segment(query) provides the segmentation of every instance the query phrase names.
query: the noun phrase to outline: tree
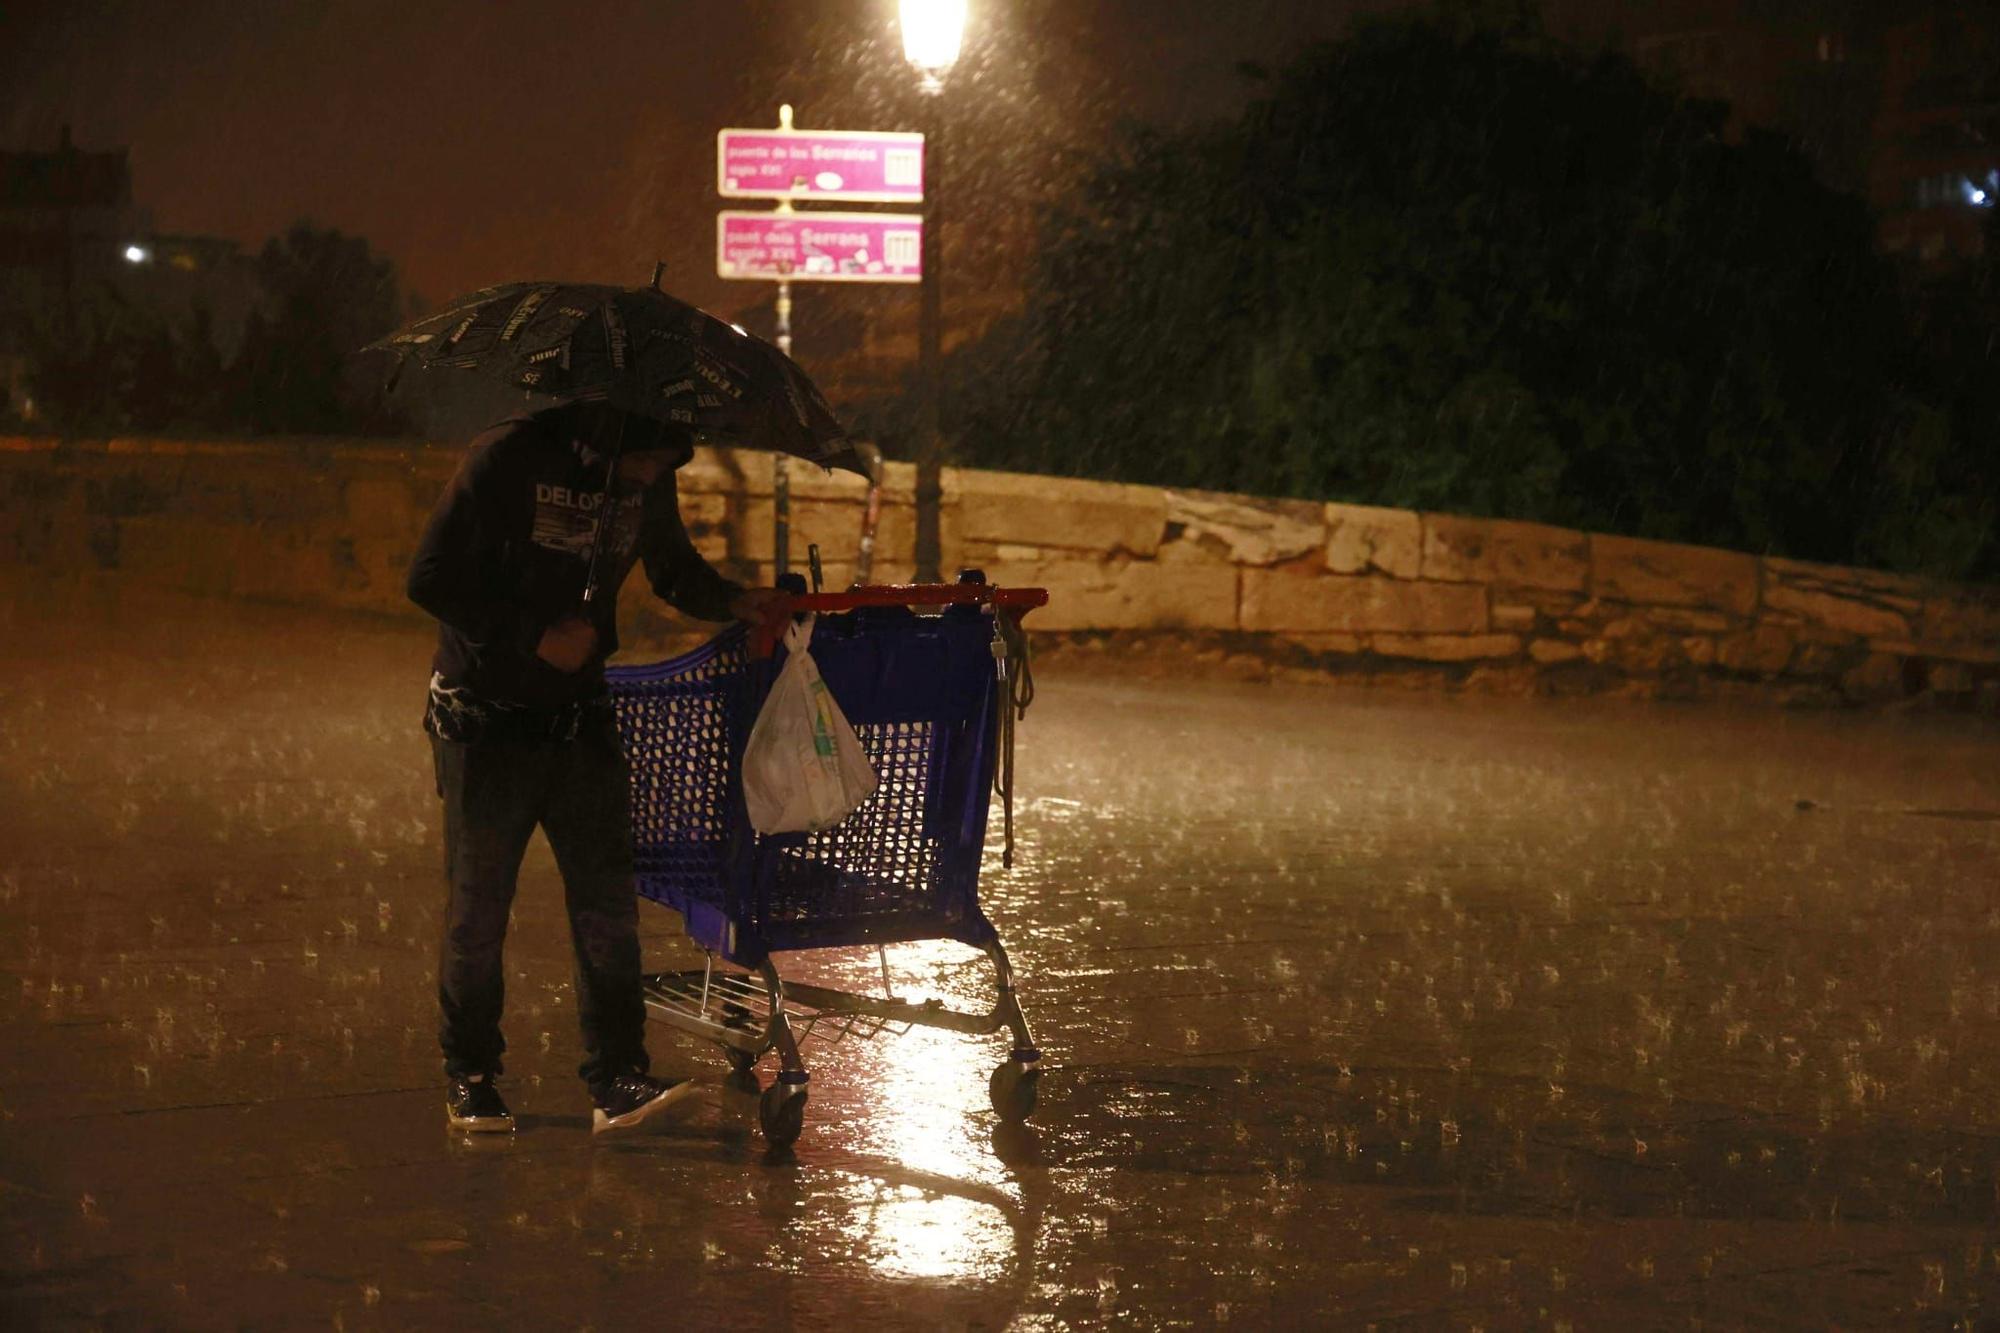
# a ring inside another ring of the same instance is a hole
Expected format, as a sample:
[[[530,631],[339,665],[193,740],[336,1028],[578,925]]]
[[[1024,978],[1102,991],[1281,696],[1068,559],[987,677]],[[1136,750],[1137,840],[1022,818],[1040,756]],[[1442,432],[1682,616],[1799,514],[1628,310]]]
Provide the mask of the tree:
[[[137,303],[108,285],[87,290],[66,310],[42,312],[26,332],[28,383],[39,425],[66,434],[102,434],[120,431],[174,431],[211,429],[220,424],[224,376],[207,309],[198,306],[186,317],[173,318]]]
[[[1874,253],[1872,223],[1860,202],[1819,185],[1807,158],[1773,134],[1724,141],[1725,107],[1673,96],[1619,55],[1585,56],[1557,45],[1529,18],[1482,22],[1453,7],[1427,18],[1378,20],[1301,55],[1235,123],[1187,133],[1134,133],[1047,222],[1025,317],[964,357],[960,454],[970,462],[1173,484],[1507,516],[1824,559],[1910,560],[1879,519],[1884,479],[1938,428],[1924,413],[1891,268]],[[1908,524],[1937,507],[1938,484],[1913,476],[1899,498]]]
[[[2000,355],[2000,210],[1992,211],[1986,221],[1981,256],[1914,279],[1913,304],[1923,380],[1921,400],[1910,411],[1909,447],[1902,451],[1867,546],[1888,564],[1940,574],[2000,579]]]
[[[376,256],[366,240],[302,222],[266,244],[256,263],[262,301],[247,323],[241,351],[232,370],[235,393],[234,414],[242,426],[256,432],[328,433],[393,429],[395,425],[372,386],[357,380],[351,353],[396,327],[402,307],[392,261]]]

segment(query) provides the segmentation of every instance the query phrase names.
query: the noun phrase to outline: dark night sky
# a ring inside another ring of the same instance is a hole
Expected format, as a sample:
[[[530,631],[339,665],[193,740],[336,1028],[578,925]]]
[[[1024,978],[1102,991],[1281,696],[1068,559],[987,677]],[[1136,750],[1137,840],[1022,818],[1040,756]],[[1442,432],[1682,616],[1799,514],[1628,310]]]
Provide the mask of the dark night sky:
[[[253,247],[301,216],[365,236],[397,262],[408,286],[432,301],[490,282],[541,276],[643,283],[656,256],[668,262],[670,287],[719,310],[740,309],[763,294],[713,277],[714,131],[724,125],[772,121],[777,98],[750,93],[746,74],[755,60],[790,62],[806,53],[759,50],[778,0],[604,0],[558,5],[541,0],[185,0],[116,4],[74,0],[17,0],[0,11],[0,145],[52,147],[65,120],[83,149],[130,146],[135,195],[162,232],[220,235]],[[1300,42],[1336,31],[1350,14],[1398,1],[1068,0],[1057,6],[1130,112],[1151,119],[1226,111],[1240,94],[1232,66],[1240,59],[1277,60]],[[892,28],[895,0],[784,0],[784,9],[819,9],[824,20]],[[973,23],[1008,21],[1009,0],[973,0]]]

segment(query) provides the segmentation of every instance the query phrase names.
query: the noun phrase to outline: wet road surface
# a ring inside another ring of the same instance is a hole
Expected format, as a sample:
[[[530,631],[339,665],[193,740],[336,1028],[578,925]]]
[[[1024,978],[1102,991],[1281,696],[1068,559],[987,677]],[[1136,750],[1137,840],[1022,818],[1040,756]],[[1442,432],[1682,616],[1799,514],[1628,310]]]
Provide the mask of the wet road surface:
[[[611,1327],[650,1317],[751,1327],[1955,1328],[2000,1316],[2000,730],[1969,719],[1476,700],[1210,682],[1121,681],[1114,656],[1049,666],[1021,737],[1017,862],[1002,872],[994,844],[981,896],[1011,951],[1048,1070],[1028,1129],[999,1127],[984,1086],[1007,1041],[929,1032],[808,1046],[813,1098],[795,1151],[768,1153],[713,1052],[656,1025],[654,1066],[704,1083],[674,1118],[615,1141],[592,1141],[580,1084],[560,888],[544,844],[532,848],[510,938],[508,1093],[520,1132],[470,1143],[445,1131],[433,1030],[440,825],[418,718],[427,636],[413,624],[187,602],[101,608],[20,596],[6,611],[0,659],[0,1322],[8,1326]],[[889,951],[898,992],[986,1009],[991,973],[970,949],[917,943]],[[864,990],[879,982],[872,952],[788,958],[788,974]],[[641,906],[649,967],[699,966],[671,913]]]

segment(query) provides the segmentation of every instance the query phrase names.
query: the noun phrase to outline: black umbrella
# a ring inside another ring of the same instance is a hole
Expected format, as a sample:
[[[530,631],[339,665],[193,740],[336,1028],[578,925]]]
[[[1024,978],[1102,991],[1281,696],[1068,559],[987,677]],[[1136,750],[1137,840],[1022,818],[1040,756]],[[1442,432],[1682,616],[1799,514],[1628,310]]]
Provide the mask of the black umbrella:
[[[576,403],[600,403],[709,437],[781,451],[825,467],[869,474],[821,393],[794,361],[770,344],[653,287],[629,289],[601,285],[518,283],[476,291],[362,349],[389,358],[387,379],[393,398],[406,403],[412,398],[484,424],[513,413]]]

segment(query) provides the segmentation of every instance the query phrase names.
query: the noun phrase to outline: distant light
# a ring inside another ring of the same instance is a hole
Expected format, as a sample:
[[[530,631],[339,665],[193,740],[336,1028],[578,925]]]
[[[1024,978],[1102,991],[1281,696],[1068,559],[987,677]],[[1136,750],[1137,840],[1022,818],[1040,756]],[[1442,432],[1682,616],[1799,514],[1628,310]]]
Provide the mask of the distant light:
[[[147,247],[137,244],[130,244],[124,250],[124,259],[133,264],[141,264],[147,262],[151,257],[151,252]]]
[[[1970,202],[1976,206],[1985,206],[1989,204],[1990,197],[1986,191],[1977,187],[1971,187],[1969,194]]]
[[[906,58],[933,82],[950,69],[959,57],[967,11],[967,0],[900,0],[900,19]]]

